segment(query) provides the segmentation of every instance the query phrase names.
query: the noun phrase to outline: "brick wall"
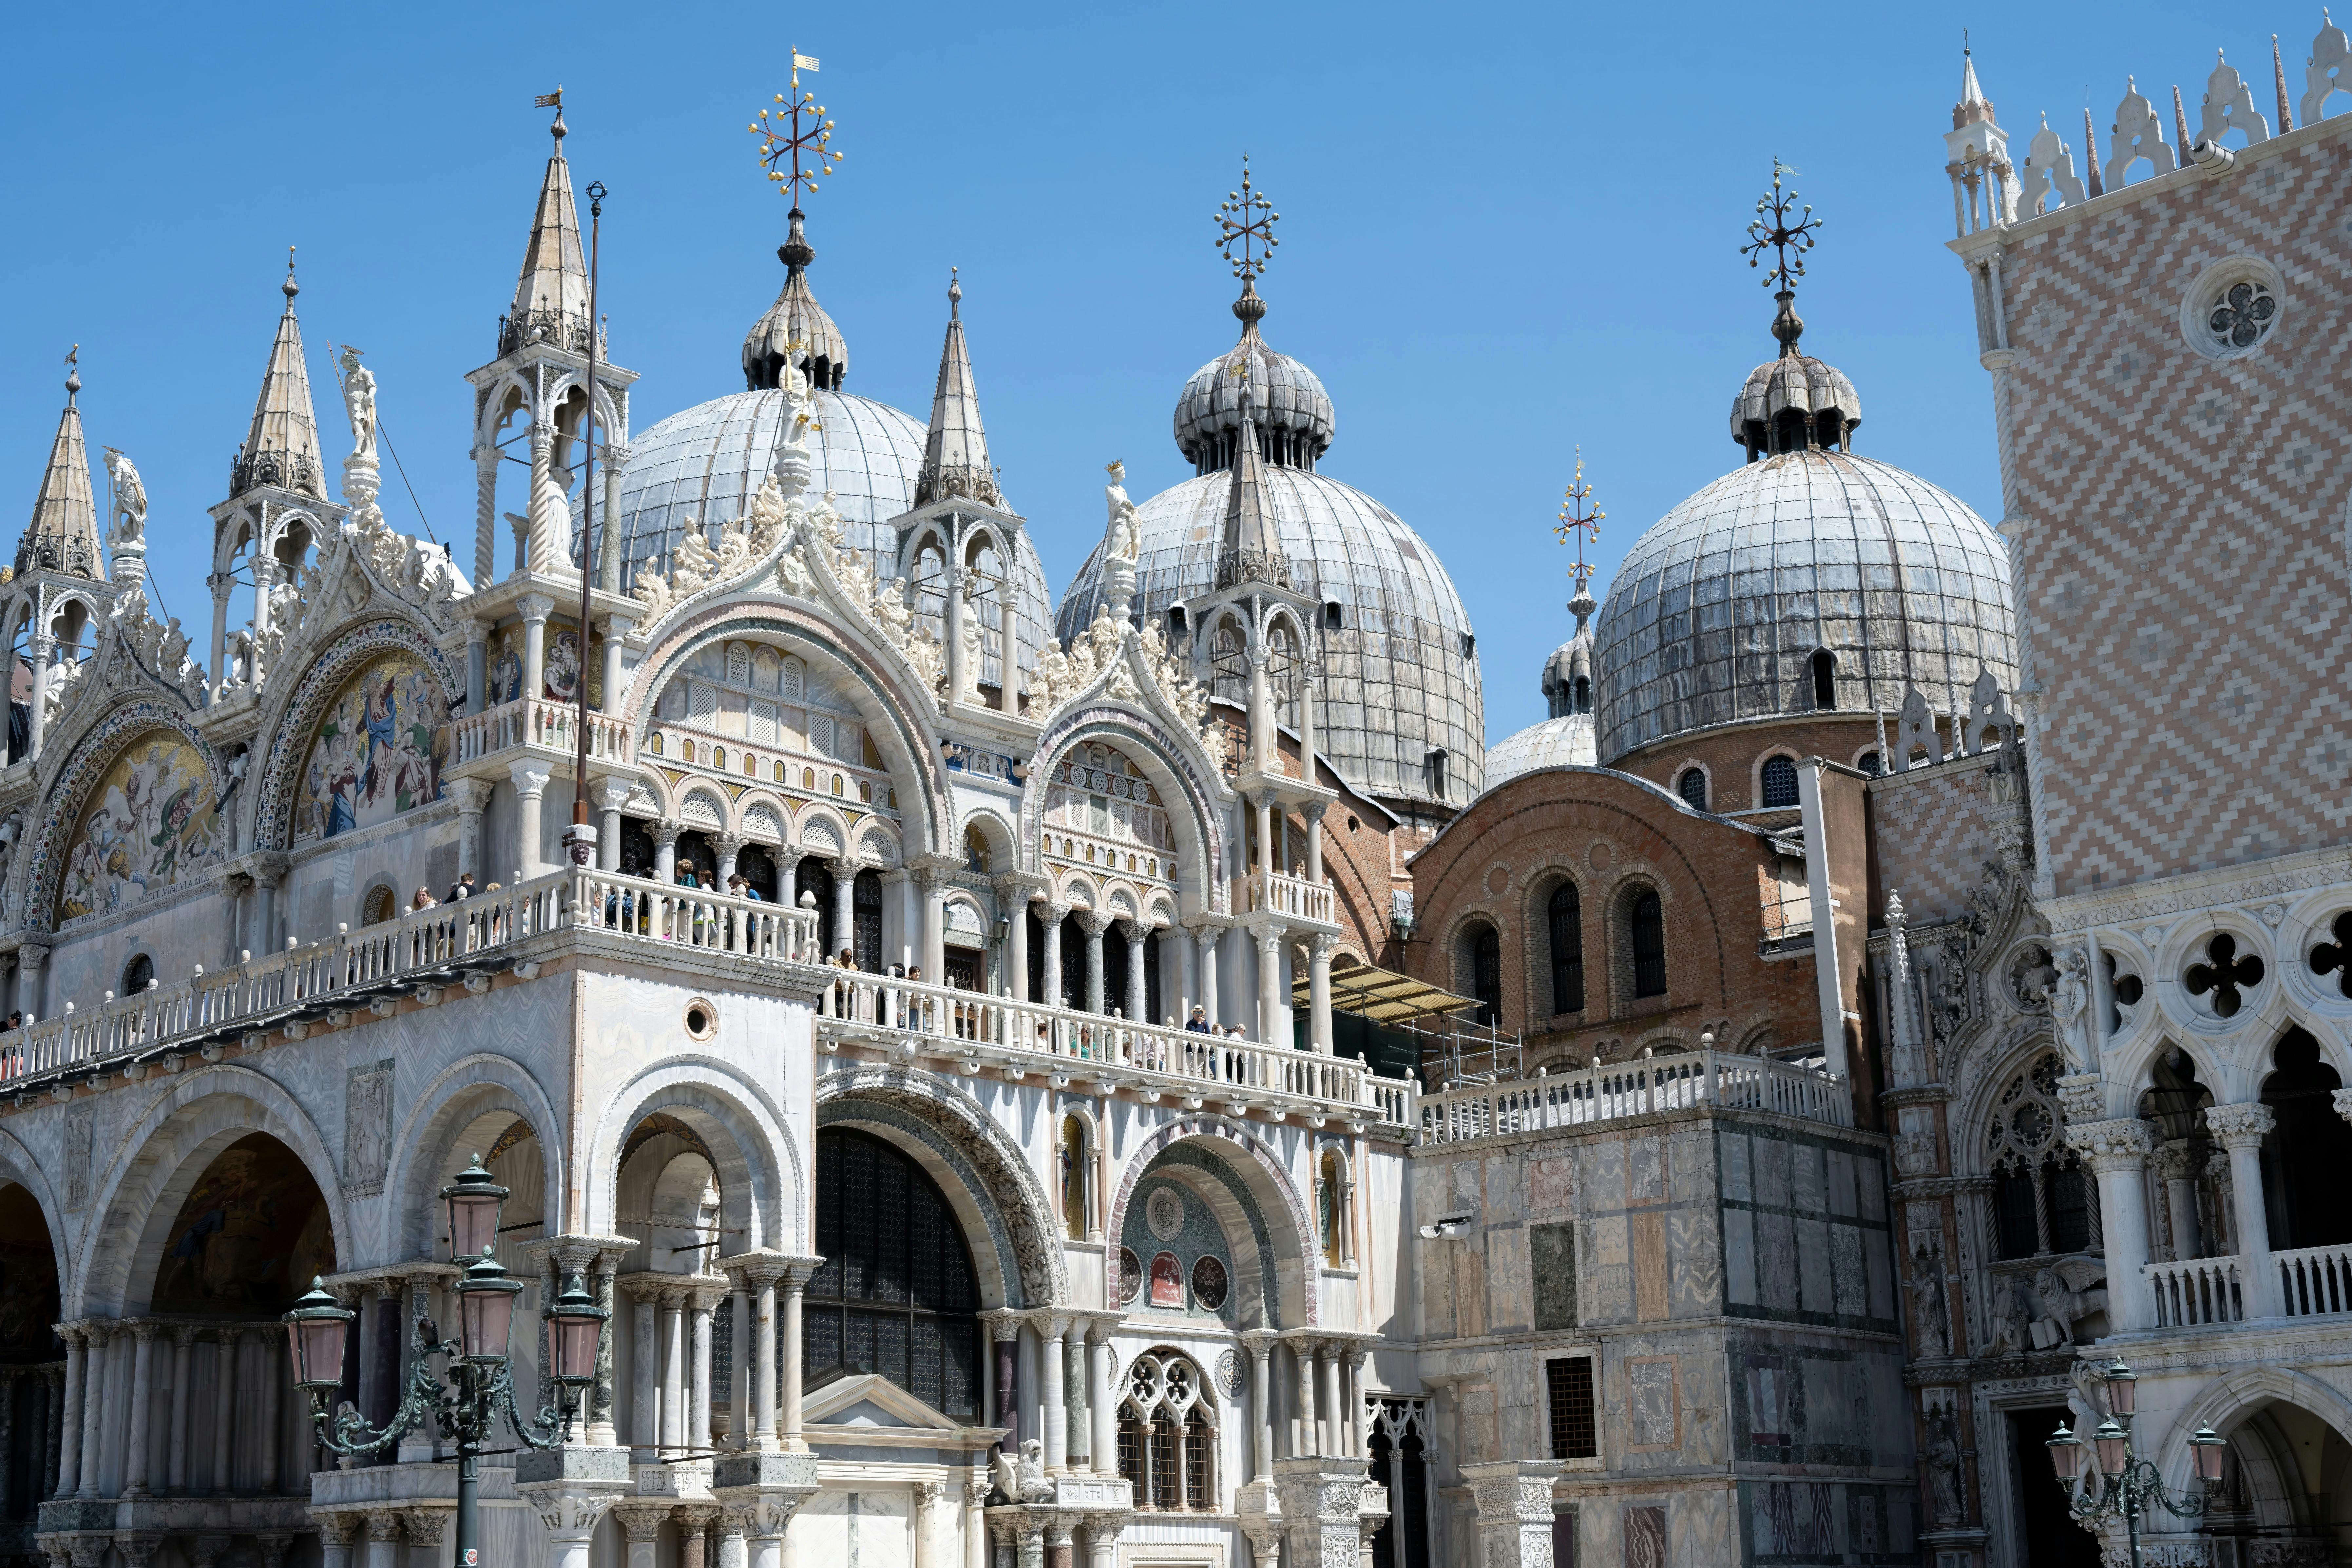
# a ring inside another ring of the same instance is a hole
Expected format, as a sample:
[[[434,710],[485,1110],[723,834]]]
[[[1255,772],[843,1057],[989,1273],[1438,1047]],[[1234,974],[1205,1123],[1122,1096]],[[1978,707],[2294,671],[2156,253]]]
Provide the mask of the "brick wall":
[[[1763,758],[1778,751],[1801,761],[1813,755],[1851,766],[1863,752],[1877,748],[1876,723],[1869,714],[1830,717],[1787,719],[1725,726],[1669,738],[1631,753],[1611,764],[1673,790],[1685,769],[1696,763],[1706,770],[1710,781],[1709,811],[1727,813],[1761,809],[1755,776]],[[1888,725],[1890,744],[1895,728],[1890,717]],[[1787,820],[1796,820],[1792,808]]]

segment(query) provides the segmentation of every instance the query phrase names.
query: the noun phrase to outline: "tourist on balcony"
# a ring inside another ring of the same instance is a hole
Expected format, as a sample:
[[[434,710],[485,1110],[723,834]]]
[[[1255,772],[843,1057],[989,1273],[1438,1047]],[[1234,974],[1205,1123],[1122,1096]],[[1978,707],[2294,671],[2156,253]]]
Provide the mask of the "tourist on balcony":
[[[446,894],[443,901],[455,902],[472,897],[475,891],[473,872],[467,871],[460,874]]]
[[[1204,1006],[1195,1005],[1192,1010],[1190,1017],[1183,1028],[1188,1032],[1209,1034],[1216,1033],[1206,1020]]]
[[[436,901],[430,893],[428,886],[420,886],[415,891],[412,910],[421,910],[436,907]]]

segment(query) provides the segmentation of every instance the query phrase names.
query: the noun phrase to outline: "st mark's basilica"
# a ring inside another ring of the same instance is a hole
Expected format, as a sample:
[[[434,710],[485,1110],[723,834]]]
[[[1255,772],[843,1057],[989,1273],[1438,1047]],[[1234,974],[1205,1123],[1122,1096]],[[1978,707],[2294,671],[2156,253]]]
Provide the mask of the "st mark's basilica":
[[[1862,393],[1798,314],[1795,262],[1811,239],[1777,179],[1754,236],[1783,272],[1750,341],[1721,343],[1723,475],[1639,533],[1608,582],[1580,573],[1540,683],[1549,717],[1489,748],[1475,634],[1442,560],[1469,535],[1433,519],[1419,531],[1349,482],[1343,424],[1261,292],[1272,209],[1251,185],[1222,216],[1239,332],[1175,390],[1173,436],[1196,471],[1131,500],[1113,465],[1098,544],[1057,595],[992,458],[955,289],[930,407],[876,401],[852,377],[855,323],[819,303],[821,227],[795,199],[774,303],[746,300],[740,368],[709,344],[709,401],[645,418],[624,342],[605,342],[559,109],[521,268],[451,386],[382,386],[357,352],[306,355],[294,270],[212,510],[211,615],[184,628],[150,595],[136,435],[110,427],[100,362],[70,366],[47,470],[0,595],[14,658],[0,847],[0,1556],[51,1568],[1714,1568],[1714,1564],[1919,1564],[1921,1568],[2210,1567],[2352,1563],[2352,42],[2331,21],[2305,47],[2215,37],[2226,54],[2201,87],[2137,89],[2111,113],[2051,105],[2004,121],[1967,60],[1948,126],[1919,105],[1920,179],[1949,184],[1952,289],[1923,305],[1973,321],[1998,443],[2000,518],[1870,455]],[[467,395],[478,497],[471,540],[455,551],[401,533],[380,505],[378,400]],[[794,198],[830,153],[798,89],[763,145]],[[2081,90],[2103,105],[2147,61],[2088,66]]]

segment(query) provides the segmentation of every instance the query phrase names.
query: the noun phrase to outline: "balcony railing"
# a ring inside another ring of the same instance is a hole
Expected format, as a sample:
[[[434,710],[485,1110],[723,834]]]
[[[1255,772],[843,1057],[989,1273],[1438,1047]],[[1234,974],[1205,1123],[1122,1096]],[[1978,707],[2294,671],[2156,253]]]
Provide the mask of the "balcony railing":
[[[464,763],[527,744],[570,753],[576,751],[575,726],[581,718],[577,705],[525,698],[459,718],[452,723],[454,760]],[[587,715],[589,754],[593,762],[626,765],[634,757],[628,728],[622,722],[593,710]]]
[[[1293,919],[1326,923],[1333,923],[1333,891],[1328,885],[1261,868],[1251,875],[1249,894],[1252,912],[1269,911]]]
[[[823,959],[816,940],[816,913],[787,905],[721,896],[614,873],[585,871],[579,873],[571,921],[576,927],[706,949],[784,963],[813,964]]]
[[[2156,1328],[2198,1327],[2244,1321],[2246,1315],[2240,1259],[2234,1256],[2151,1263],[2142,1266],[2142,1278],[2153,1297]]]
[[[1703,1051],[1496,1083],[1474,1085],[1423,1098],[1419,1105],[1423,1142],[1446,1142],[1592,1125],[1653,1113],[1704,1108],[1770,1111],[1840,1127],[1852,1126],[1852,1102],[1845,1079],[1763,1058]]]
[[[2352,1247],[2336,1246],[2299,1249],[2273,1254],[2273,1261],[2279,1270],[2282,1312],[2286,1317],[2309,1317],[2352,1312]]]
[[[937,1054],[1035,1061],[1034,1070],[1099,1079],[1134,1073],[1148,1090],[1164,1079],[1190,1100],[1240,1106],[1303,1100],[1365,1120],[1410,1125],[1411,1084],[1378,1078],[1360,1061],[940,986],[853,972],[836,973],[820,1003],[820,1018],[845,1026],[903,1037],[935,1037]]]

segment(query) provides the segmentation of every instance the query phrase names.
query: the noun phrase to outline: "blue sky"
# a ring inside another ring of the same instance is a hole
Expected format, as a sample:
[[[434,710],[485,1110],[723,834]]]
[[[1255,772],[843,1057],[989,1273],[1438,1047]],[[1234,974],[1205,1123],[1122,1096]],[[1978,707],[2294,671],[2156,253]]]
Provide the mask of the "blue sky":
[[[814,288],[850,344],[849,389],[927,414],[953,264],[961,267],[966,320],[993,454],[1059,592],[1101,530],[1101,464],[1123,457],[1139,498],[1188,476],[1168,432],[1177,390],[1236,333],[1211,217],[1245,153],[1284,216],[1265,335],[1322,375],[1339,413],[1325,470],[1377,496],[1436,546],[1479,632],[1490,740],[1542,717],[1539,664],[1569,630],[1567,555],[1549,532],[1579,444],[1604,510],[1601,581],[1639,530],[1737,461],[1727,411],[1746,370],[1770,353],[1770,300],[1737,251],[1776,153],[1827,224],[1799,300],[1807,348],[1846,370],[1865,400],[1858,447],[1948,487],[1990,520],[1999,515],[1987,377],[1978,366],[1941,153],[1969,26],[1982,81],[2021,150],[2042,110],[2074,142],[2086,103],[2105,136],[2128,71],[2153,98],[2179,80],[2192,114],[2219,46],[2270,100],[2269,33],[2280,33],[2294,84],[2319,7],[2271,4],[2222,16],[2189,5],[1764,6],[864,5],[811,18],[777,7],[48,7],[16,14],[0,78],[0,192],[17,238],[0,254],[0,530],[21,531],[56,423],[67,346],[80,342],[88,437],[137,460],[151,495],[151,571],[164,600],[202,642],[210,520],[260,384],[288,244],[299,246],[302,319],[331,472],[348,440],[325,344],[358,343],[380,379],[383,419],[416,499],[388,471],[383,503],[396,526],[471,544],[468,371],[492,358],[549,143],[532,94],[564,86],[574,179],[610,186],[601,279],[617,361],[639,373],[635,425],[740,387],[740,341],[777,291],[785,205],[760,177],[744,122],[784,84],[789,46],[814,54],[846,163],[809,205]]]

